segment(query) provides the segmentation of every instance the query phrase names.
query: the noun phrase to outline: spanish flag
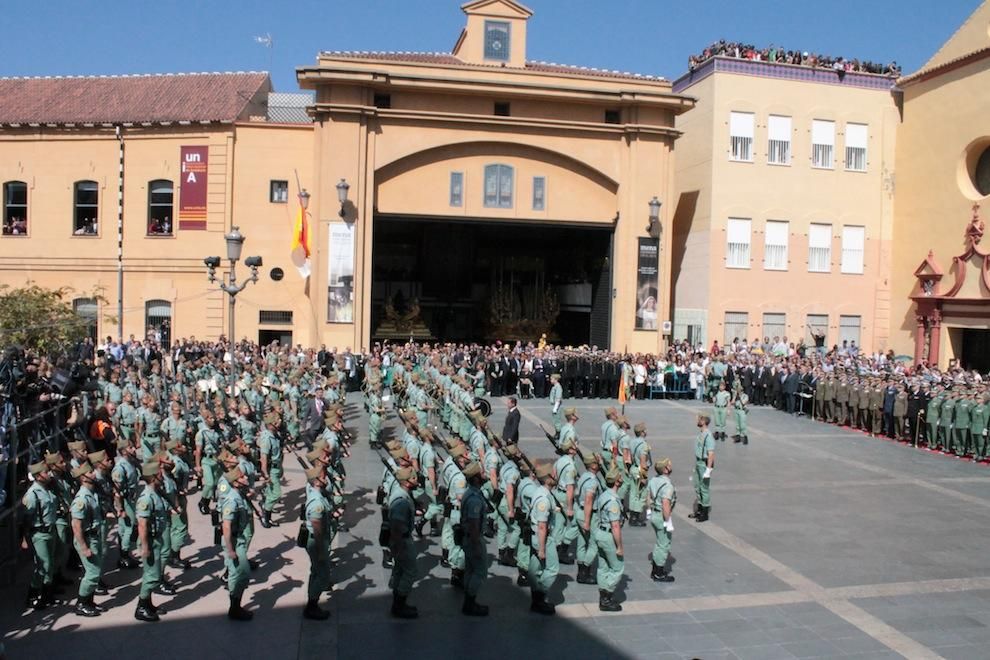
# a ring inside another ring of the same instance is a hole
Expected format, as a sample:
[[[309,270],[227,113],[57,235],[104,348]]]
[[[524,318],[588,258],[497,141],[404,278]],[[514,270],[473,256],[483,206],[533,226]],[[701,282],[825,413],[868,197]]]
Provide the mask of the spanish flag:
[[[292,262],[297,268],[302,278],[305,280],[309,278],[311,271],[310,266],[311,240],[308,214],[300,202],[295,222],[292,241],[291,256]]]

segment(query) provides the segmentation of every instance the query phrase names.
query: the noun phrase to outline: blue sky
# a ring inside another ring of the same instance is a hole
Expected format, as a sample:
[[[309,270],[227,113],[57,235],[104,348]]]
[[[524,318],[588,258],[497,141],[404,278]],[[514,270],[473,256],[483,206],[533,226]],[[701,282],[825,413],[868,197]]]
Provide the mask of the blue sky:
[[[0,76],[82,75],[203,71],[271,70],[277,91],[295,91],[294,67],[312,63],[320,50],[381,50],[450,51],[465,21],[458,2],[449,0],[239,0],[156,0],[47,0],[32,2],[5,1],[3,9],[4,29],[0,45]],[[979,0],[831,0],[824,2],[765,0],[680,0],[530,0],[524,3],[536,12],[529,25],[528,59],[637,72],[675,78],[686,70],[687,55],[720,38],[887,62],[895,58],[906,73],[919,68],[979,4]],[[270,33],[275,41],[272,52],[254,41],[254,36]]]

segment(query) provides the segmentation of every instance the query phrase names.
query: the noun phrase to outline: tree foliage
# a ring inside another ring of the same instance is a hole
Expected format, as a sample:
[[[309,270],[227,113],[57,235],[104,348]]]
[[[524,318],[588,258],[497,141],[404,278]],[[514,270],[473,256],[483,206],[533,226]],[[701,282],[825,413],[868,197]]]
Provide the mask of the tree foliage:
[[[48,289],[29,281],[22,287],[16,288],[0,284],[0,348],[15,345],[42,355],[51,356],[60,355],[87,335],[89,326],[93,321],[77,314],[73,308],[72,299],[83,297],[95,299],[99,303],[107,302],[99,289],[80,294],[70,287]]]

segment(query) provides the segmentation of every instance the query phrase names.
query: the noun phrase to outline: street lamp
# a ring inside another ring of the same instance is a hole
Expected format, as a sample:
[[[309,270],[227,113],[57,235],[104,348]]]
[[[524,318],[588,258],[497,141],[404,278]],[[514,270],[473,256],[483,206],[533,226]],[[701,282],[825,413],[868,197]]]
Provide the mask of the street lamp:
[[[227,255],[230,265],[227,281],[220,280],[219,288],[229,295],[229,325],[231,358],[230,369],[230,392],[232,397],[234,392],[234,384],[237,376],[235,362],[235,307],[236,297],[249,283],[258,281],[258,270],[263,264],[262,258],[258,256],[251,256],[245,259],[245,265],[251,269],[251,277],[240,283],[237,282],[235,269],[236,263],[240,258],[245,238],[239,231],[238,226],[233,226],[230,232],[224,235],[226,245]],[[217,282],[216,269],[220,266],[221,260],[219,256],[211,256],[203,260],[208,270],[208,278],[211,283]]]
[[[350,185],[342,177],[340,181],[336,186],[338,200],[341,206],[339,213],[340,218],[345,218],[346,214],[346,206]]]
[[[658,198],[655,196],[648,202],[649,210],[649,223],[646,230],[649,235],[654,238],[659,238],[662,230],[659,220],[659,213],[662,204]]]

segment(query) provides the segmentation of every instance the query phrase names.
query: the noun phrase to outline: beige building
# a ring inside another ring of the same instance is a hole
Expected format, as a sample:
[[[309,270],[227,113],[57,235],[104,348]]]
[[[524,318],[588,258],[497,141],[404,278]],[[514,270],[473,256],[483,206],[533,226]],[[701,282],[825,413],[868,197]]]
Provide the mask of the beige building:
[[[898,130],[896,206],[892,270],[891,342],[896,351],[945,367],[954,359],[969,368],[990,369],[990,245],[982,241],[990,187],[990,25],[990,3],[983,2],[933,57],[918,71],[897,81],[903,93],[903,119]]]
[[[237,296],[236,336],[317,345],[367,347],[373,339],[539,339],[541,332],[560,342],[654,352],[662,348],[670,301],[670,218],[674,176],[675,117],[694,105],[662,78],[529,61],[526,57],[528,9],[510,0],[479,0],[462,6],[468,22],[451,53],[325,53],[296,73],[302,89],[312,91],[307,115],[292,98],[289,122],[276,111],[286,95],[273,94],[266,74],[225,74],[0,80],[0,180],[4,186],[4,231],[0,239],[0,283],[101,288],[110,304],[96,305],[81,294],[76,307],[95,321],[99,335],[139,335],[166,322],[170,336],[216,337],[229,332],[225,295],[207,280],[203,257],[224,254],[224,233],[236,225],[247,238],[242,254],[262,256],[259,280]],[[299,186],[310,191],[311,276],[304,281],[290,254]],[[106,320],[120,308],[120,326]],[[118,190],[123,202],[118,232]]]
[[[888,278],[893,222],[894,151],[898,116],[891,77],[717,57],[706,61],[674,82],[673,91],[697,98],[697,108],[677,119],[677,128],[685,134],[679,141],[676,174],[678,196],[673,226],[674,338],[705,343],[780,336],[814,345],[808,326],[825,331],[827,347],[853,341],[866,350],[883,350],[888,346],[891,294]]]

